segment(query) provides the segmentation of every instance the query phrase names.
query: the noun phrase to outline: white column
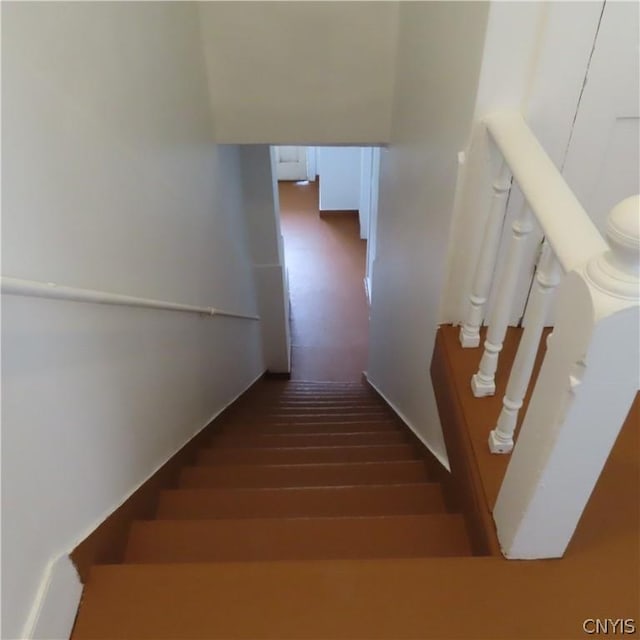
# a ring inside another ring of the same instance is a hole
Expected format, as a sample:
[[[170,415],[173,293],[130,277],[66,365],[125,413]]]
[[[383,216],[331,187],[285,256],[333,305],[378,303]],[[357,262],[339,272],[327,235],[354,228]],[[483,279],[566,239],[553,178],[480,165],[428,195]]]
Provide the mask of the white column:
[[[495,394],[495,375],[497,368],[499,356],[507,330],[510,312],[518,276],[520,270],[526,238],[533,227],[532,215],[526,201],[512,227],[513,232],[510,243],[508,254],[499,284],[498,293],[491,316],[483,353],[478,372],[472,377],[471,385],[474,396],[481,397]]]
[[[640,294],[640,196],[621,202],[610,214],[607,225],[607,234],[611,249],[589,261],[586,266],[567,274],[558,290],[554,335],[542,367],[494,509],[497,534],[504,554],[509,558],[522,559],[561,557],[564,553],[638,391],[638,362],[640,355]]]
[[[508,194],[511,184],[511,174],[505,162],[501,159],[498,175],[492,186],[493,193],[489,215],[483,236],[479,259],[476,268],[469,305],[465,321],[460,331],[459,339],[463,348],[477,347],[480,341],[479,332],[484,316],[484,309],[489,293],[498,250],[499,243]]]
[[[503,402],[503,406],[495,428],[491,432],[489,438],[489,448],[492,453],[507,454],[513,449],[513,436],[517,422],[519,412],[529,385],[547,313],[553,298],[553,293],[561,277],[561,267],[549,245],[545,242],[527,308],[527,321],[512,368]]]

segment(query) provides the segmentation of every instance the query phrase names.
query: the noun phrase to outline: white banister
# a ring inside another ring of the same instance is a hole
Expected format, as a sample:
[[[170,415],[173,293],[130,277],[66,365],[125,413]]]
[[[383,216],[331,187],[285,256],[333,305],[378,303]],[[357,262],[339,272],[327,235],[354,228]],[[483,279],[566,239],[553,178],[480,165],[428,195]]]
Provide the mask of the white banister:
[[[611,248],[591,258],[587,264],[568,273],[558,290],[553,339],[550,343],[494,509],[497,533],[504,554],[510,558],[525,559],[559,557],[563,555],[640,386],[638,366],[640,355],[639,333],[640,315],[640,196],[634,196],[615,206],[608,219],[607,234]]]
[[[3,294],[46,298],[98,304],[120,305],[143,308],[187,312],[213,316],[222,316],[254,320],[260,320],[259,316],[247,314],[211,307],[197,306],[152,299],[131,296],[102,291],[65,286],[50,282],[43,282],[3,276],[1,280],[1,290]]]
[[[471,384],[473,393],[477,398],[495,394],[495,374],[497,369],[499,354],[502,348],[508,325],[511,306],[522,261],[526,238],[533,228],[533,221],[529,207],[525,201],[517,218],[512,225],[512,236],[510,241],[508,254],[499,284],[497,300],[492,312],[478,372],[472,377]]]
[[[503,402],[503,406],[495,428],[489,435],[489,447],[492,453],[509,453],[513,448],[513,436],[517,422],[519,412],[529,385],[547,314],[554,290],[560,280],[561,268],[549,245],[545,242],[527,308],[527,322],[512,367]]]
[[[502,227],[502,223],[505,213],[508,194],[511,186],[511,172],[502,158],[497,176],[492,185],[492,196],[489,216],[484,231],[478,263],[475,272],[466,319],[461,328],[459,336],[460,344],[465,348],[478,347],[480,340],[479,332],[484,316],[484,308],[489,295],[493,273],[495,266]]]
[[[501,111],[483,118],[487,129],[503,156],[542,230],[564,270],[568,272],[585,264],[591,257],[607,251],[607,245],[600,233],[518,111]]]

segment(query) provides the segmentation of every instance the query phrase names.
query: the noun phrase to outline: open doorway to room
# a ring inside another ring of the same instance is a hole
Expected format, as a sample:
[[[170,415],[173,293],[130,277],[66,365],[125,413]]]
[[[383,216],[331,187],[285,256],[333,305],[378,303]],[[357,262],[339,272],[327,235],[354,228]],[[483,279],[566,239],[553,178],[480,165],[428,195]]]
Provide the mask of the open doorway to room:
[[[291,335],[292,379],[305,380],[358,381],[367,366],[368,348],[368,305],[371,293],[371,275],[375,255],[380,149],[373,147],[310,147],[274,146],[274,171],[278,180],[281,225],[289,283]]]

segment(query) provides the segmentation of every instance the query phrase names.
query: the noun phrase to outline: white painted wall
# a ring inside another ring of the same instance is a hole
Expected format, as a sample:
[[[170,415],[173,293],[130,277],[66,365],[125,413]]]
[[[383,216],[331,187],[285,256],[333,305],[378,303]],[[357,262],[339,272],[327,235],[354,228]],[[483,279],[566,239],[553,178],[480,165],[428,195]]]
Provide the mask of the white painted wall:
[[[372,201],[373,148],[369,147],[361,147],[360,170],[359,218],[360,232],[360,239],[368,239],[369,225],[369,220],[371,215]]]
[[[371,185],[370,208],[368,220],[366,267],[366,287],[369,303],[371,299],[372,289],[371,283],[376,257],[379,198],[380,168],[381,149],[378,147],[372,148],[372,164]]]
[[[290,342],[288,314],[289,296],[282,236],[280,226],[278,189],[275,168],[275,149],[266,145],[241,145],[240,152],[245,213],[253,263],[261,326],[265,366],[270,372],[290,372]]]
[[[211,2],[199,3],[211,95],[218,141],[233,143],[316,144],[346,144],[381,143],[389,140],[397,27],[398,2],[312,2]]]
[[[578,103],[602,8],[602,2],[557,2],[507,3],[491,3],[474,119],[478,119],[491,111],[504,108],[519,108],[544,148],[558,167],[562,167],[570,137]],[[486,134],[479,125],[465,147],[466,161],[458,187],[460,194],[455,211],[450,246],[455,248],[450,254],[446,294],[441,307],[441,321],[457,323],[464,317],[483,230],[488,216],[491,179],[488,160],[489,152]],[[541,234],[535,230],[530,239],[516,297],[512,306],[511,322],[516,324],[522,315]],[[516,187],[511,193],[498,264],[503,265],[511,225],[524,200]],[[494,290],[487,306],[487,316],[494,303]],[[499,281],[500,266],[493,281]]]
[[[318,175],[317,164],[317,147],[313,146],[306,147],[307,153],[307,179],[310,181],[315,181]]]
[[[256,313],[252,263],[243,222],[239,151],[215,146],[195,9],[188,3],[5,3],[2,8],[3,102],[3,271],[5,275]],[[72,549],[170,456],[264,370],[259,322],[9,296],[3,296],[2,339],[2,637],[21,638],[34,600],[51,561]],[[54,618],[62,624],[77,602],[77,583],[69,572],[54,581],[56,602],[71,608]],[[42,628],[33,630],[40,637],[60,637],[60,627]]]
[[[640,193],[640,65],[639,3],[606,2],[595,46],[589,65],[588,80],[583,91],[563,166],[564,177],[601,232],[605,233],[607,216],[612,208],[625,198]]]
[[[399,45],[391,146],[382,150],[377,238],[377,255],[373,273],[368,377],[437,456],[446,464],[446,453],[429,373],[429,365],[439,318],[437,304],[443,294],[457,165],[457,153],[466,144],[471,128],[488,8],[485,3],[402,3],[400,7]]]
[[[360,204],[361,162],[361,147],[318,147],[318,174],[320,178],[319,193],[319,207],[321,211],[342,210],[359,210]]]

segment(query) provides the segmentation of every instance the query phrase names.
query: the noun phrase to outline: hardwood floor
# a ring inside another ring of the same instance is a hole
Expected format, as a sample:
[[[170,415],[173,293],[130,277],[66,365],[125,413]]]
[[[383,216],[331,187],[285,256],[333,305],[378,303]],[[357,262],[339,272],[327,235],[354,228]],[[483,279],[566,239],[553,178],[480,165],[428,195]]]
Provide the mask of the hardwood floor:
[[[319,211],[317,182],[301,185],[291,182],[279,182],[281,222],[289,280],[291,308],[292,380],[359,381],[367,363],[368,329],[368,310],[363,281],[365,273],[366,242],[360,239],[357,213],[328,214],[321,217]]]

